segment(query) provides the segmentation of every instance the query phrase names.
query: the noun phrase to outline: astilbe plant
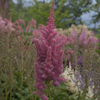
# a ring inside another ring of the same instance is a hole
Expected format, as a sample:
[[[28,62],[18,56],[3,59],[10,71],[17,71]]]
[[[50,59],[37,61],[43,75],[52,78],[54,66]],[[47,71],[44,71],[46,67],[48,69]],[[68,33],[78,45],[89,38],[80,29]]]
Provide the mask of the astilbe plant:
[[[74,44],[75,44],[73,48],[79,50],[77,51],[81,53],[87,51],[88,46],[89,47],[93,49],[99,48],[95,45],[93,45],[99,42],[98,40],[99,39],[95,37],[94,33],[93,31],[91,36],[88,36],[85,30],[85,28],[80,35],[79,38],[76,31],[74,29],[73,32],[71,34],[72,39],[74,40]],[[82,65],[81,61],[83,58],[82,53],[80,58],[79,55],[77,58],[78,62],[77,62],[81,67]],[[74,67],[73,63],[74,63],[72,60],[72,67]]]
[[[72,56],[74,52],[72,48],[74,44],[74,39],[73,41],[72,37],[66,37],[65,35],[61,34],[58,36],[61,38],[61,42],[63,40],[65,40],[64,47],[63,45],[64,54],[64,58],[65,62],[66,62],[67,61],[65,60],[66,58],[69,63],[71,59],[71,54]],[[64,62],[65,67],[66,65]]]
[[[76,30],[73,30],[71,34],[71,36],[74,41],[74,47],[72,47],[79,50],[79,52],[86,51],[88,46],[90,45],[90,48],[97,48],[97,46],[93,44],[99,43],[98,42],[98,38],[95,37],[94,32],[92,32],[91,36],[88,36],[85,29],[84,29],[80,35],[81,36],[78,36]]]
[[[15,31],[16,29],[15,34],[17,35],[16,38],[16,44],[14,44],[13,52],[15,55],[14,59],[15,61],[15,65],[17,66],[15,75],[17,75],[15,76],[20,78],[15,80],[19,82],[16,84],[17,88],[18,91],[20,95],[19,95],[18,99],[20,98],[22,100],[23,98],[23,88],[26,83],[26,86],[28,86],[28,90],[30,93],[26,96],[30,96],[27,98],[30,99],[34,100],[34,96],[32,95],[31,94],[34,89],[35,88],[31,88],[32,86],[33,83],[34,85],[34,77],[33,79],[34,73],[34,65],[31,64],[34,63],[36,52],[35,51],[35,47],[33,43],[32,45],[31,38],[27,35],[24,34],[24,30],[22,26],[20,24],[24,25],[25,28],[25,24],[23,20],[20,19],[14,23]],[[26,36],[27,36],[27,40],[26,41]],[[25,100],[25,95],[24,98]],[[29,27],[28,29],[30,29]],[[20,77],[19,75],[20,73]]]
[[[97,72],[99,73],[99,66],[100,60],[99,62],[100,57],[96,54],[95,49],[96,51],[97,46],[93,45],[97,43],[98,43],[98,37],[97,39],[94,35],[94,32],[92,32],[91,36],[88,36],[85,29],[84,29],[80,35],[81,36],[78,36],[76,30],[73,30],[71,34],[72,39],[73,37],[74,43],[75,43],[73,48],[74,50],[74,52],[71,63],[72,68],[74,68],[76,72],[77,70],[78,72],[77,74],[75,71],[75,75],[74,73],[76,80],[72,80],[76,83],[77,86],[77,81],[81,82],[80,83],[80,87],[77,87],[83,91],[84,92],[80,95],[82,95],[82,99],[81,97],[80,99],[84,100],[87,94],[86,95],[87,91],[87,88],[92,87],[93,94],[91,94],[91,97],[93,97],[93,95],[95,99],[96,96],[95,95],[99,94],[98,93],[99,87],[100,89],[99,84],[99,79],[95,78],[100,76],[98,75],[100,74],[96,74]],[[98,68],[96,68],[94,69],[95,66],[98,66]]]
[[[45,26],[41,24],[40,23],[38,28],[36,28],[36,21],[33,19],[30,21],[29,22],[26,26],[24,20],[20,19],[19,19],[17,20],[13,23],[14,30],[15,28],[15,33],[17,37],[18,38],[19,38],[23,41],[24,45],[26,45],[25,49],[28,50],[29,49],[28,44],[31,43],[33,44],[34,43],[33,39],[35,38],[39,38],[40,35],[41,37],[41,29],[42,31],[45,27]]]
[[[91,95],[92,99],[93,97],[96,98],[99,92],[100,91],[98,91],[100,87],[99,88],[100,81],[99,77],[100,73],[99,75],[100,67],[100,56],[95,52],[95,48],[94,46],[92,47],[91,43],[88,43],[87,45],[87,49],[86,47],[84,52],[84,50],[80,52],[79,53],[79,48],[76,49],[75,47],[74,52],[73,59],[74,57],[73,61],[75,62],[72,63],[72,67],[74,67],[76,71],[77,71],[79,72],[74,74],[76,78],[76,80],[74,80],[74,81],[77,85],[77,81],[76,83],[77,80],[80,82],[80,86],[78,88],[82,90],[84,92],[80,95],[82,96],[81,99],[84,100],[87,94],[85,93],[87,93],[87,89],[90,87],[92,88],[93,94]]]
[[[31,32],[33,36],[33,38],[37,38],[41,35],[41,29],[42,31],[45,27],[45,26],[41,24],[40,23],[38,28],[36,28],[36,21],[32,19],[28,24],[26,28],[26,33],[29,34]],[[31,40],[33,43],[33,39]]]
[[[54,18],[54,2],[53,0],[50,14],[49,21],[47,23],[48,25],[46,26],[42,32],[42,36],[37,39],[35,38],[34,40],[37,52],[37,55],[35,65],[35,83],[34,87],[37,88],[37,91],[34,92],[34,94],[39,95],[43,100],[47,100],[48,99],[44,92],[44,90],[46,87],[45,83],[47,84],[49,95],[50,100],[51,100],[50,93],[50,82],[54,82],[53,83],[52,85],[57,86],[59,86],[60,82],[62,82],[66,81],[65,79],[60,76],[62,72],[63,66],[62,62],[63,60],[63,51],[61,50],[63,45],[64,45],[65,40],[59,43],[59,37],[56,37],[57,33],[57,31],[54,31],[55,26],[54,21],[55,21]]]
[[[25,36],[23,36],[22,37],[20,29],[22,29],[23,32],[23,28],[19,25],[20,22],[24,24],[25,24],[23,20],[18,20],[19,24],[18,22],[16,26],[9,20],[7,19],[5,19],[0,16],[0,99],[3,100],[3,99],[8,100],[18,99],[19,100],[26,99],[30,100],[28,99],[34,100],[34,95],[32,95],[32,91],[35,89],[31,86],[34,84],[34,64],[31,63],[34,63],[35,59],[36,52],[35,45],[30,42],[28,45],[28,49],[27,51],[25,48],[27,45],[24,40],[25,40]],[[19,29],[15,28],[17,25],[19,27],[20,27]],[[28,43],[31,40],[27,40]]]
[[[67,65],[69,66],[70,61],[71,63],[71,57],[74,53],[73,48],[71,47],[73,47],[75,43],[74,44],[74,39],[72,37],[66,36],[62,30],[60,29],[62,28],[58,28],[53,30],[57,30],[58,32],[58,34],[60,41],[65,40],[64,47],[63,45],[64,54],[63,58],[64,68],[64,70]]]
[[[4,99],[4,96],[6,100],[7,100],[7,98],[9,94],[12,90],[13,84],[13,80],[12,82],[13,77],[12,75],[14,70],[12,69],[11,64],[12,59],[10,59],[11,56],[13,56],[9,54],[13,51],[11,51],[13,41],[11,38],[10,40],[11,34],[14,30],[14,28],[12,26],[12,22],[8,21],[7,23],[0,15],[0,91],[1,89],[0,94],[0,99]],[[2,90],[6,91],[4,92],[6,93],[2,93]],[[9,84],[9,87],[6,85]]]

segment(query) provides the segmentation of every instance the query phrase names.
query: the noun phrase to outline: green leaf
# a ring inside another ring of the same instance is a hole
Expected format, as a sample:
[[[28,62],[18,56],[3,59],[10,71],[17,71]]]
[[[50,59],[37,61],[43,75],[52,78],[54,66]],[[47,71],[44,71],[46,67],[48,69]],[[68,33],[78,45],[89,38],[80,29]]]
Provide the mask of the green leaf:
[[[100,54],[100,50],[98,49],[95,51]]]

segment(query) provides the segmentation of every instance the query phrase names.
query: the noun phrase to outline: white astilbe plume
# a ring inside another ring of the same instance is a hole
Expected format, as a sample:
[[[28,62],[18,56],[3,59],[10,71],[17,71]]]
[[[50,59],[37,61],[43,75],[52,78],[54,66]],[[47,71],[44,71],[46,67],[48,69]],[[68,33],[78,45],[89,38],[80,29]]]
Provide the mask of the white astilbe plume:
[[[71,65],[69,63],[69,69],[67,66],[64,72],[61,76],[65,78],[67,80],[65,84],[66,84],[66,89],[67,89],[74,93],[78,94],[79,92],[78,93],[78,88],[75,83],[72,79],[74,79],[74,72],[71,68]],[[79,84],[79,83],[78,82],[78,84]]]
[[[74,70],[71,69],[71,64],[69,64],[69,69],[67,66],[66,68],[64,72],[63,72],[61,76],[65,78],[67,81],[65,82],[66,86],[66,89],[75,94],[73,96],[76,100],[79,95],[80,92],[82,95],[83,92],[80,88],[79,90],[80,82],[79,81],[75,79]],[[88,99],[93,98],[94,95],[93,92],[94,85],[88,87],[88,91],[85,98]],[[76,80],[77,82],[77,86],[76,83],[72,80]],[[76,73],[78,73],[77,70]]]

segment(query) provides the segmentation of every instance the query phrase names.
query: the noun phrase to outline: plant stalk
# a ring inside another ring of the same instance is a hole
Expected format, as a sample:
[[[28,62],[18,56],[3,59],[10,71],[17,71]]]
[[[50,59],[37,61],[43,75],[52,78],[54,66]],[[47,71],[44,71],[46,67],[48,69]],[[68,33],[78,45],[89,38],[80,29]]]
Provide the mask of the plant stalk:
[[[22,100],[22,92],[23,80],[23,50],[22,53],[22,61],[21,59],[22,63],[21,69],[22,67],[21,72],[21,84],[20,95],[20,97],[21,95],[20,100]]]
[[[51,100],[51,96],[50,89],[50,82],[47,82],[48,92],[49,100]]]

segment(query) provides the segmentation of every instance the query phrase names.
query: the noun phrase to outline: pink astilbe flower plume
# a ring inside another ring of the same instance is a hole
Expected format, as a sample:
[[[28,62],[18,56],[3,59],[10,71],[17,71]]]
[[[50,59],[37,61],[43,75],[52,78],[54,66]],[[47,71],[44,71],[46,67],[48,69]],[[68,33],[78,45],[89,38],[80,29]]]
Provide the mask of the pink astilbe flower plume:
[[[79,41],[79,45],[82,45],[85,49],[90,43],[91,45],[91,47],[97,47],[94,45],[92,45],[98,43],[98,39],[93,35],[96,33],[93,32],[91,36],[88,37],[85,30],[84,29],[79,38],[79,39],[78,43]]]
[[[96,47],[98,46],[92,44],[96,44],[100,41],[97,40],[99,39],[94,36],[90,36],[89,39],[91,46],[92,47]]]
[[[87,36],[85,32],[85,29],[84,29],[81,34],[79,38],[79,43],[82,44],[84,40],[87,40]]]
[[[0,15],[0,32],[6,32],[7,33],[8,32],[9,34],[13,33],[11,32],[15,30],[13,27],[13,23],[7,19],[3,19]]]
[[[18,19],[18,22],[22,23],[25,27],[25,23],[24,20],[20,19]]]
[[[23,28],[19,25],[21,24],[25,24],[19,21],[22,21],[20,20],[16,20],[13,25],[15,26],[13,27],[17,30],[15,31],[19,31],[15,34],[19,34],[20,32],[23,33]]]
[[[26,28],[26,33],[28,33],[30,29],[30,26],[34,27],[36,30],[36,21],[32,19],[28,24]]]
[[[77,34],[76,30],[73,30],[71,34],[71,36],[74,41],[75,42],[76,42],[78,37]]]
[[[79,38],[79,44],[83,46],[83,47],[87,47],[89,41],[88,40],[88,35],[87,37],[86,33],[85,29],[84,29]]]
[[[54,2],[53,0],[51,9],[50,13],[50,17],[48,17],[49,21],[47,22],[48,26],[52,29],[55,29],[56,27],[54,23],[55,22],[54,17]]]
[[[55,21],[54,18],[54,2],[53,0],[50,14],[49,21],[47,23],[48,25],[44,28],[45,29],[41,31],[42,35],[39,38],[39,39],[34,38],[34,42],[36,47],[37,55],[36,54],[35,70],[35,78],[36,82],[35,80],[35,85],[34,85],[37,90],[37,91],[33,93],[37,95],[38,95],[44,100],[48,100],[47,96],[43,92],[46,87],[46,84],[45,86],[44,82],[48,82],[53,81],[52,85],[57,86],[59,86],[60,82],[62,82],[67,81],[59,75],[63,74],[62,73],[63,67],[62,61],[63,63],[63,53],[64,53],[62,49],[63,45],[64,45],[65,41],[60,41],[62,42],[58,41],[61,39],[57,37],[57,31],[54,31],[55,26],[54,21]]]

